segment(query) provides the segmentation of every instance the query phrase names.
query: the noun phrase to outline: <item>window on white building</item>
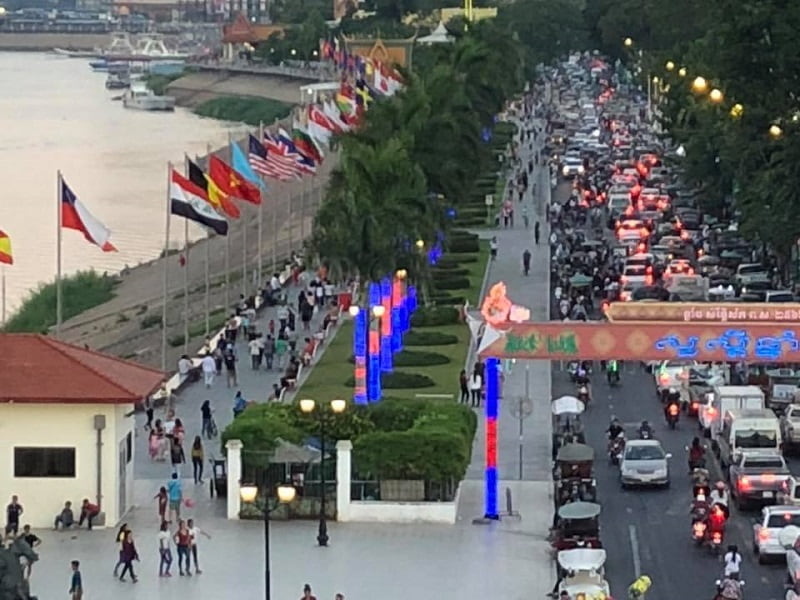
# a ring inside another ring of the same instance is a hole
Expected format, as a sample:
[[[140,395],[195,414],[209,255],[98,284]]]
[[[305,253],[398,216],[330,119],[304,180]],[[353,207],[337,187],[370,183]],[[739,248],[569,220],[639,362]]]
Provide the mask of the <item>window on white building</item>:
[[[75,448],[63,447],[14,447],[14,477],[19,478],[74,478],[76,474],[76,465]]]

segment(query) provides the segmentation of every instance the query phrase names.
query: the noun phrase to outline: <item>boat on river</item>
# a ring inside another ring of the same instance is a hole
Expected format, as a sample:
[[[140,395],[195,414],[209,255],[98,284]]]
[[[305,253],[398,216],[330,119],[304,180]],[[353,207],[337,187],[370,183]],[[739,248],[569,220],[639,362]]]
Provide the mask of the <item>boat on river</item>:
[[[176,99],[170,96],[159,96],[146,86],[145,82],[141,81],[132,81],[131,86],[125,93],[122,98],[124,108],[148,111],[174,111]]]

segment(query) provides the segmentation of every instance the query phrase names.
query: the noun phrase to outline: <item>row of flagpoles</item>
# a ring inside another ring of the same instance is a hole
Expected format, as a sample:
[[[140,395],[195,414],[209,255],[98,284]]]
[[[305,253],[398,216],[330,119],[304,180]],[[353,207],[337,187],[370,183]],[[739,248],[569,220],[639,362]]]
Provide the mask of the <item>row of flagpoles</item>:
[[[226,262],[225,277],[226,309],[230,308],[229,287],[229,221],[243,216],[235,200],[258,206],[258,286],[263,274],[263,258],[262,235],[264,198],[267,192],[267,180],[296,181],[315,175],[333,136],[345,133],[357,127],[371,102],[378,97],[394,94],[400,85],[395,73],[381,91],[375,90],[362,77],[352,81],[344,75],[338,91],[319,101],[296,109],[293,113],[290,132],[279,126],[271,130],[260,127],[257,135],[249,133],[243,147],[229,140],[227,162],[209,151],[206,169],[186,156],[184,175],[168,165],[165,256],[169,253],[170,219],[173,215],[185,218],[182,266],[186,266],[188,251],[188,221],[192,221],[226,238]],[[60,335],[63,319],[62,276],[62,231],[67,228],[81,232],[86,240],[106,252],[117,251],[111,240],[111,231],[83,205],[59,171],[57,175],[58,210],[57,216],[56,329],[56,336]],[[6,232],[0,231],[0,263],[2,267],[2,318],[6,321],[5,282],[5,265],[13,265],[11,241]],[[169,260],[165,260],[162,336],[162,368],[166,369],[168,269]],[[184,348],[188,342],[188,273],[184,270]],[[247,278],[247,227],[243,227],[243,287]],[[208,243],[206,246],[206,330],[209,322],[209,303]],[[273,209],[273,267],[276,260],[277,248],[277,211]]]

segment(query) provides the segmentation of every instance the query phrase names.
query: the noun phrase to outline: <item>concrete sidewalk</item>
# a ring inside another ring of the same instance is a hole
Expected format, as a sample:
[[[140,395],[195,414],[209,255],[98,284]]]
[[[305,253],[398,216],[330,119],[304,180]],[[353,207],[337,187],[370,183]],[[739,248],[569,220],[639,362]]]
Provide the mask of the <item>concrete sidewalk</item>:
[[[546,539],[552,513],[552,483],[550,453],[551,439],[551,421],[550,417],[551,383],[549,363],[540,361],[510,363],[504,361],[505,374],[498,417],[498,456],[499,506],[501,514],[506,511],[506,489],[510,490],[513,510],[521,517],[502,517],[500,522],[488,524],[489,530],[500,531],[511,528],[521,531],[529,539],[525,552],[531,559],[528,568],[537,575],[533,587],[528,588],[529,597],[539,597],[551,591],[554,574]],[[531,320],[549,320],[549,233],[545,211],[550,198],[550,177],[547,167],[535,167],[528,190],[521,203],[515,200],[515,222],[513,227],[482,232],[482,237],[497,236],[499,247],[497,259],[489,264],[488,288],[498,282],[505,282],[510,300],[531,309]],[[484,515],[485,430],[483,407],[479,414],[478,429],[472,451],[472,460],[462,486],[459,501],[459,519],[466,523]],[[520,419],[515,416],[514,406],[528,397],[532,404],[532,413],[523,419],[520,437]],[[531,250],[531,273],[526,278],[522,270],[522,255],[525,249]],[[527,206],[531,226],[526,230],[521,214],[523,205]],[[525,143],[521,156],[524,167],[533,155]],[[540,244],[535,244],[533,230],[536,221],[540,222]],[[538,190],[537,198],[532,197],[533,183]]]

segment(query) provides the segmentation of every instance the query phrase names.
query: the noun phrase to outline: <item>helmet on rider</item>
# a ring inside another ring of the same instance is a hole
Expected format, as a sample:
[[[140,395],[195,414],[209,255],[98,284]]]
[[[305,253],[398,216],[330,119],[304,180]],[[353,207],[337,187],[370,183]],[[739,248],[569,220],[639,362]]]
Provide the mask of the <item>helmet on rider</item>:
[[[719,480],[715,485],[716,489],[717,490],[721,492],[725,491],[727,489],[727,485],[723,481]]]

